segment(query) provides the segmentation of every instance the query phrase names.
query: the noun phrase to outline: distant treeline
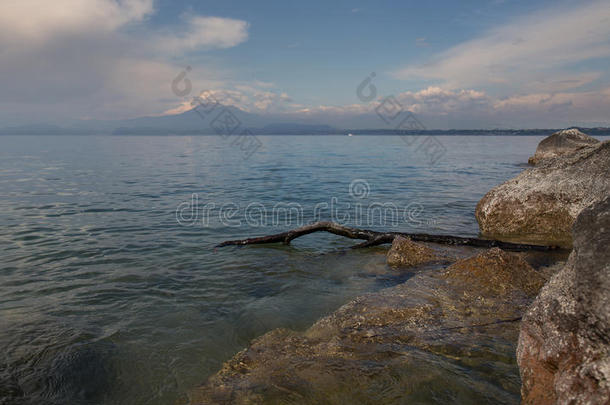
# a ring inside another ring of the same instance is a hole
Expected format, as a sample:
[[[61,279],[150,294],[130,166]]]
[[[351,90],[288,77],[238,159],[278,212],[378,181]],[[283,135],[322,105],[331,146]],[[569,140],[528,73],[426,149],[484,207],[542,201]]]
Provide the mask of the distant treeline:
[[[338,129],[324,126],[320,128],[268,128],[248,128],[249,133],[257,135],[346,135],[350,133],[356,135],[409,135],[482,136],[548,136],[560,129],[461,129],[439,130],[435,129],[425,130],[366,129]],[[184,135],[217,135],[212,128],[174,130],[165,128],[145,127],[128,127],[118,128],[112,131],[99,131],[93,130],[55,127],[50,126],[37,128],[17,127],[0,129],[0,135],[94,135],[98,134],[109,135],[149,135],[161,136]],[[592,128],[574,127],[591,136],[610,136],[610,128],[602,127]]]
[[[347,132],[357,135],[448,135],[477,136],[477,135],[486,136],[547,136],[561,129],[461,129],[439,130],[435,129],[425,130],[401,130],[379,129],[368,129],[366,130],[352,130]],[[601,127],[597,128],[590,128],[572,127],[592,136],[610,136],[610,128]]]
[[[306,130],[300,128],[296,129],[282,128],[283,129],[260,128],[248,128],[249,132],[255,135],[346,135],[350,133],[354,135],[437,135],[456,136],[460,135],[479,136],[547,136],[561,129],[460,129],[440,130],[436,129],[424,130],[367,129],[362,129],[310,128]],[[112,133],[115,135],[216,135],[211,128],[205,128],[200,131],[174,131],[155,128],[119,128]],[[591,136],[610,136],[610,128],[588,128],[574,127]]]

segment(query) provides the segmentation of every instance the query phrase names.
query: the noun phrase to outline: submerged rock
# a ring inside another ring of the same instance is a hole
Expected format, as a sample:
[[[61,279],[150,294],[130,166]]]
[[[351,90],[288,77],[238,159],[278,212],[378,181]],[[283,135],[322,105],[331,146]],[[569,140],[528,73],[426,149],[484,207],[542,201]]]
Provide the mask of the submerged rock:
[[[403,284],[355,299],[301,333],[282,329],[272,331],[253,341],[251,345],[228,361],[219,372],[193,393],[192,404],[261,404],[265,403],[336,404],[352,403],[365,404],[392,404],[432,402],[514,403],[519,400],[519,380],[514,354],[518,333],[518,320],[532,300],[544,279],[522,259],[514,254],[493,249],[474,257],[458,261],[443,272],[431,270],[419,273]]]
[[[439,260],[439,258],[433,249],[421,244],[413,242],[410,238],[408,238],[397,236],[393,241],[390,249],[387,255],[387,264],[391,266],[414,266],[428,262]]]
[[[574,249],[563,269],[553,276],[524,316],[520,333],[517,357],[523,382],[522,395],[524,404],[553,404],[557,403],[600,404],[610,404],[610,197],[581,212],[574,226]]]
[[[482,235],[495,239],[508,241],[561,246],[568,248],[572,245],[571,227],[579,213],[586,207],[610,194],[610,140],[596,145],[582,148],[571,154],[542,161],[535,167],[526,170],[516,177],[490,190],[478,203],[475,213]]]
[[[551,158],[574,152],[582,147],[591,146],[600,142],[600,141],[574,128],[559,131],[554,133],[541,141],[538,146],[534,156],[529,158],[528,163],[534,165],[538,164],[542,160]]]

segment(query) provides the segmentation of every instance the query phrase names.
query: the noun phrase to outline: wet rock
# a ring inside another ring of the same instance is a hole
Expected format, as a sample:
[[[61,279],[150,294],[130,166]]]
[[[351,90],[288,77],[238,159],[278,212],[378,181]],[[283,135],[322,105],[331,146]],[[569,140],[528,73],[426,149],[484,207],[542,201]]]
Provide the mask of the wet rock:
[[[584,147],[571,154],[542,161],[535,167],[526,170],[516,177],[490,190],[477,205],[475,213],[482,235],[495,239],[517,242],[557,245],[568,248],[572,246],[571,228],[578,214],[586,207],[610,194],[610,140],[593,146]]]
[[[538,146],[534,156],[530,157],[528,161],[529,164],[534,165],[545,159],[551,158],[574,152],[582,147],[591,146],[600,142],[600,141],[583,133],[576,128],[557,131],[541,141]]]
[[[434,250],[422,244],[416,243],[409,238],[398,236],[393,240],[392,245],[387,255],[387,264],[391,266],[414,266],[428,262],[439,260],[439,258]]]
[[[443,276],[450,280],[459,280],[470,290],[474,290],[487,295],[503,295],[513,292],[522,292],[528,295],[535,295],[543,285],[546,279],[536,271],[520,256],[506,252],[498,248],[492,248],[486,252],[470,258],[458,261],[447,269]]]
[[[514,354],[518,333],[518,319],[533,299],[543,281],[534,269],[516,255],[495,249],[478,256],[458,261],[444,271],[432,270],[420,272],[403,284],[355,299],[301,333],[282,329],[272,331],[253,341],[251,345],[228,361],[219,372],[193,393],[192,404],[259,404],[268,403],[333,404],[356,403],[360,404],[443,403],[516,403],[519,399],[519,379]]]
[[[563,269],[553,276],[524,316],[520,333],[517,357],[523,382],[522,395],[524,404],[544,404],[567,403],[610,404],[610,248],[610,197],[582,211],[574,226],[574,249]]]

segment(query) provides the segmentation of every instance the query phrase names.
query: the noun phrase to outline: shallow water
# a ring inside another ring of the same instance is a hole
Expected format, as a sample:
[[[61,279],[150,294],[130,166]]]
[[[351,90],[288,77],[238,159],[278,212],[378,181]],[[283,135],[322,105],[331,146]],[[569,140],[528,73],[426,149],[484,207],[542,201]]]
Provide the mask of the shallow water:
[[[170,404],[186,398],[187,393],[255,337],[277,326],[302,330],[355,296],[402,282],[411,275],[386,269],[383,250],[345,251],[354,242],[323,234],[296,239],[292,247],[274,246],[214,249],[214,245],[224,240],[278,232],[319,217],[372,228],[476,236],[478,228],[473,214],[476,203],[490,188],[519,173],[541,137],[437,137],[447,152],[433,165],[422,150],[406,144],[401,137],[289,136],[260,136],[262,147],[247,158],[241,149],[222,137],[4,136],[0,138],[0,346],[0,403]],[[299,203],[303,213],[280,208],[277,203]],[[265,221],[254,214],[267,210]],[[245,211],[248,204],[260,210]],[[384,204],[388,211],[372,208]]]

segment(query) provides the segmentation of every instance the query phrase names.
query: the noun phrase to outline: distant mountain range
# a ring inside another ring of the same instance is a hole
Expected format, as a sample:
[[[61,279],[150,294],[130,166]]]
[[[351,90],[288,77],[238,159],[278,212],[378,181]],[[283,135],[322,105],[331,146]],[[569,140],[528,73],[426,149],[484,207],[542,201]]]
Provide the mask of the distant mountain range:
[[[202,107],[174,115],[142,117],[124,120],[81,120],[59,126],[42,124],[15,126],[0,128],[0,135],[91,135],[96,134],[123,135],[229,135],[242,133],[246,131],[259,135],[331,135],[352,133],[356,135],[389,135],[412,134],[456,135],[548,135],[558,129],[452,129],[448,130],[426,129],[421,124],[414,127],[419,129],[394,129],[390,126],[384,126],[382,120],[374,112],[366,113],[341,119],[329,112],[327,116],[305,117],[298,117],[282,115],[261,115],[247,112],[233,106],[217,106],[211,111],[205,111]],[[610,135],[610,128],[599,127],[597,128],[578,128],[590,135]],[[314,121],[332,121],[340,125],[330,125]]]

